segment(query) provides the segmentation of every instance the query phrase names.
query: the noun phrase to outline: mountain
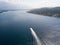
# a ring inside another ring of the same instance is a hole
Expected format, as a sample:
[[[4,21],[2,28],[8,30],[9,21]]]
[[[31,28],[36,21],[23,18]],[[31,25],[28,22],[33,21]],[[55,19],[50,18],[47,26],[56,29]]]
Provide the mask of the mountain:
[[[1,13],[9,11],[13,11],[18,10],[28,9],[28,7],[27,6],[14,4],[7,2],[0,1],[0,13]]]
[[[45,8],[33,9],[27,12],[30,13],[37,14],[47,16],[58,17],[60,17],[60,7],[48,8],[45,7]]]
[[[16,5],[6,2],[0,2],[0,10],[4,10],[13,9],[20,9],[20,7]]]
[[[24,5],[18,4],[20,5],[14,4],[7,2],[0,1],[0,10],[5,10],[16,9],[29,9],[29,7]]]

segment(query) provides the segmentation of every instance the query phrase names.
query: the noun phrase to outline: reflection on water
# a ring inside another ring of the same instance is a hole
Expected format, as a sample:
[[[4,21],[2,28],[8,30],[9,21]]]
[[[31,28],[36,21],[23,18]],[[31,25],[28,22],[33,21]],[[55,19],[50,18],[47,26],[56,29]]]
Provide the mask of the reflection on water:
[[[60,18],[55,18],[46,16],[42,16],[33,14],[26,13],[25,11],[9,11],[7,12],[1,13],[0,16],[0,45],[33,45],[34,40],[35,41],[33,37],[29,28],[32,27],[37,34],[38,36],[45,44],[50,45],[60,45],[60,34],[59,36],[60,32]]]

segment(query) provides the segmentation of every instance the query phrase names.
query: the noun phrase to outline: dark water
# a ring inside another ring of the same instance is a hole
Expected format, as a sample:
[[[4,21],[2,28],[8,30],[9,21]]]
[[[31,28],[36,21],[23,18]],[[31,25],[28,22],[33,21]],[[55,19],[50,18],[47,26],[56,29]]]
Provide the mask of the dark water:
[[[10,11],[2,13],[0,13],[0,45],[33,45],[34,41],[35,41],[33,37],[29,28],[30,28],[30,27],[34,29],[34,30],[44,43],[48,45],[60,45],[60,18],[49,17],[47,16],[42,16],[33,14],[25,13],[27,12],[20,10],[22,11]]]

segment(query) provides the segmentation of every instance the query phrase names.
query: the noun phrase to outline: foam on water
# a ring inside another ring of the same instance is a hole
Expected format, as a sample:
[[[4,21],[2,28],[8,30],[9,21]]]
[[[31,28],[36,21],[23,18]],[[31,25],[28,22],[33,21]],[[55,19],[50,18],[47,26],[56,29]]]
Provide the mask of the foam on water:
[[[31,28],[30,29],[32,34],[36,41],[37,45],[42,45],[41,41],[40,40],[35,31]]]

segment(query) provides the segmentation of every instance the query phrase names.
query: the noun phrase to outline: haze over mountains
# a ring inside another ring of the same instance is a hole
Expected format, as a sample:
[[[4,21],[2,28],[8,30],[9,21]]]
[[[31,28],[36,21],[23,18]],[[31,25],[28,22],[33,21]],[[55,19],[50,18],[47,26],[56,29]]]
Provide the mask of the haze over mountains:
[[[45,7],[45,8],[33,9],[27,12],[30,13],[37,14],[47,16],[58,17],[60,17],[60,7],[48,8],[50,7]]]
[[[0,1],[0,13],[5,12],[11,10],[9,11],[14,10],[18,10],[25,9],[29,9],[28,6],[22,5],[13,4],[8,2]]]
[[[12,3],[0,1],[0,10],[3,9],[27,9],[28,7],[29,6],[22,5],[12,4]]]

